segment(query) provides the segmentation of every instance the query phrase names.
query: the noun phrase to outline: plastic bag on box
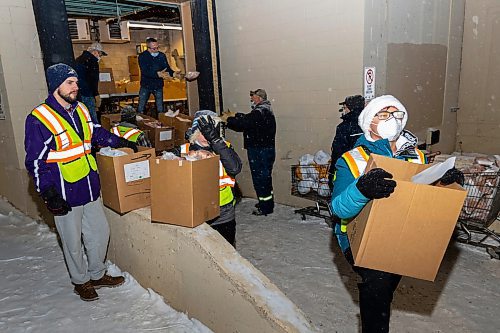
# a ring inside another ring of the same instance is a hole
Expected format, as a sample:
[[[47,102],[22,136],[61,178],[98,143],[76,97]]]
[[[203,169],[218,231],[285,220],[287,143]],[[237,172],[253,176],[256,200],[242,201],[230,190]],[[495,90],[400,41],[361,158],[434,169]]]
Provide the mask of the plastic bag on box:
[[[110,147],[104,147],[99,150],[99,154],[106,156],[115,157],[123,156],[128,155],[126,152],[116,149],[114,149]]]

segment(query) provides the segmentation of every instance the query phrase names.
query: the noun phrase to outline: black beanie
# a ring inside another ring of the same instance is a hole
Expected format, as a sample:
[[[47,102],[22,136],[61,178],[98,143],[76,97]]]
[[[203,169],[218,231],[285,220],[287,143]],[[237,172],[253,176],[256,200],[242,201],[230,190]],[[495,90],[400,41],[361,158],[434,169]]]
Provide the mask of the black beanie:
[[[68,65],[62,63],[58,63],[51,66],[47,68],[46,72],[46,76],[48,87],[49,94],[52,94],[66,79],[70,77],[74,77],[78,78],[77,72],[73,68]]]

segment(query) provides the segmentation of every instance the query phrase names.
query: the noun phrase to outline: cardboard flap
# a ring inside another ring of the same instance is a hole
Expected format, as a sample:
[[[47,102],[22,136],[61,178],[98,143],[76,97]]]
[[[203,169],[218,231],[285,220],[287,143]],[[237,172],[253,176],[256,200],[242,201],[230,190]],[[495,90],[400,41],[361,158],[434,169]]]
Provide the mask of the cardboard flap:
[[[418,164],[379,155],[375,154],[371,154],[366,167],[365,173],[372,169],[377,168],[381,168],[385,170],[393,175],[393,179],[409,181],[412,176],[431,166],[427,165]]]

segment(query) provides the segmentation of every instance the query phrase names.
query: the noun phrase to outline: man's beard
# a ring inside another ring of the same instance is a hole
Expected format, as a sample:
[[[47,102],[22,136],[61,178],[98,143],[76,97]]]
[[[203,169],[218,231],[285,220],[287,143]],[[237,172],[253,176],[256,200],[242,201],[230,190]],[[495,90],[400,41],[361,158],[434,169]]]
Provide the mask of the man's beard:
[[[60,90],[59,88],[57,91],[57,92],[60,97],[65,101],[68,103],[72,104],[73,103],[77,100],[76,95],[75,93],[75,97],[71,97],[71,93],[66,94],[68,95],[63,95]]]

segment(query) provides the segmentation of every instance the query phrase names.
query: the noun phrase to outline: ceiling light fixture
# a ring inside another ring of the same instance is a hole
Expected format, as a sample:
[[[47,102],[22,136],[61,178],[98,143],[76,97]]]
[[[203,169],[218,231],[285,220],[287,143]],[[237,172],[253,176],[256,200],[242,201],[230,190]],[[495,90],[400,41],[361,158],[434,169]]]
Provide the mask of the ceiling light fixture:
[[[177,24],[171,24],[155,22],[150,22],[132,21],[128,21],[128,27],[131,28],[137,28],[152,29],[173,30],[182,30],[182,26]]]

